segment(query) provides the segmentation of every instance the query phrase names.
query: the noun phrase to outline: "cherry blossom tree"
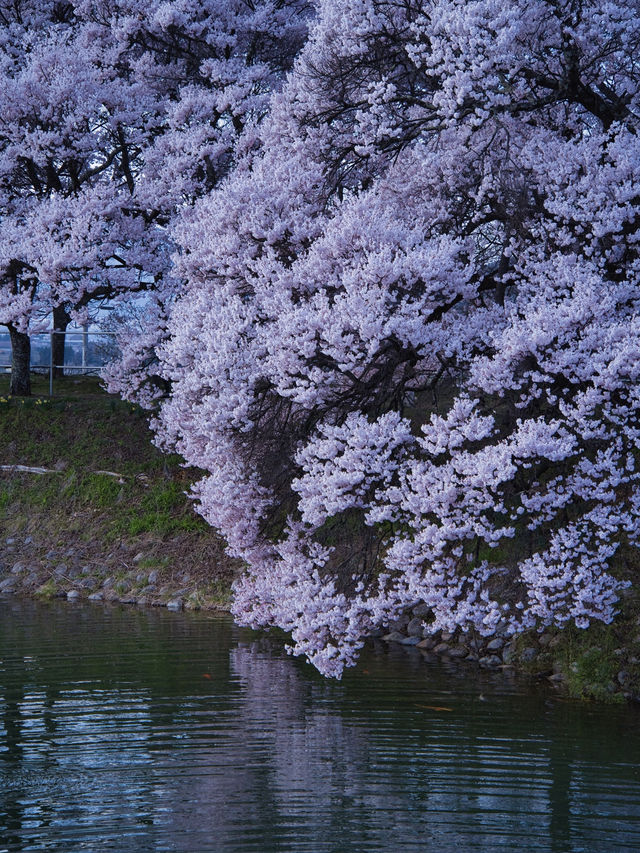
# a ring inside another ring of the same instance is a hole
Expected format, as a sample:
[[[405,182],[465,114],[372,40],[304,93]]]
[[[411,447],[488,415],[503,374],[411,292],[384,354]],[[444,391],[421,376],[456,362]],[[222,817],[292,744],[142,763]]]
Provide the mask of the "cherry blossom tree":
[[[22,383],[13,382],[13,391],[28,392],[28,331],[40,317],[53,311],[55,325],[66,324],[71,316],[84,318],[89,307],[105,299],[121,299],[148,287],[163,292],[154,298],[156,306],[171,303],[176,285],[170,270],[171,239],[167,230],[175,211],[213,187],[231,166],[237,139],[245,126],[263,117],[271,89],[288,69],[305,36],[309,7],[303,0],[268,0],[255,4],[240,0],[167,3],[89,0],[53,4],[30,0],[0,6],[0,23],[4,23],[0,55],[5,86],[0,95],[0,194],[2,205],[0,321],[9,327],[15,347],[24,346]]]
[[[30,177],[39,179],[35,165],[28,157],[28,151],[19,152],[20,138],[13,138],[14,123],[17,136],[24,135],[29,119],[26,113],[31,109],[31,118],[37,120],[37,102],[31,100],[32,87],[27,86],[21,95],[24,103],[21,117],[16,123],[16,97],[18,86],[17,80],[25,70],[25,53],[49,29],[64,29],[66,14],[62,5],[22,2],[0,3],[0,65],[3,77],[2,118],[0,126],[0,196],[2,200],[2,229],[0,293],[0,322],[8,327],[13,353],[11,393],[29,393],[30,341],[27,332],[28,320],[37,291],[37,274],[22,252],[9,249],[7,245],[11,243],[10,232],[20,227],[21,217],[16,211],[17,199],[34,184]]]
[[[110,389],[151,408],[167,385],[153,370],[157,363],[156,348],[166,335],[167,315],[183,282],[171,276],[170,255],[175,248],[171,228],[175,216],[218,185],[234,166],[239,144],[251,148],[253,130],[267,114],[271,93],[279,87],[306,38],[312,7],[309,0],[208,0],[168,3],[158,0],[146,0],[145,4],[118,2],[118,17],[114,19],[114,4],[88,1],[81,8],[96,20],[107,22],[122,52],[127,56],[131,75],[155,103],[153,121],[149,120],[149,144],[143,149],[144,167],[136,182],[135,202],[162,231],[166,274],[156,280],[147,307],[145,328],[135,335],[126,323],[119,341],[123,357],[112,363],[104,377]]]
[[[69,321],[69,313],[86,308],[90,303],[134,286],[137,279],[130,269],[152,269],[159,264],[154,258],[158,242],[143,215],[132,203],[132,173],[141,166],[139,157],[144,139],[143,120],[151,98],[122,72],[121,53],[101,26],[78,16],[72,3],[45,4],[15,3],[5,11],[4,37],[0,52],[4,82],[0,97],[0,195],[2,199],[2,229],[0,233],[0,266],[4,272],[0,298],[0,321],[10,328],[14,350],[28,347],[27,332],[38,328],[38,320],[53,310],[55,320]],[[12,376],[12,392],[29,393],[28,358],[21,358],[22,369]],[[127,272],[106,268],[106,259],[115,254],[127,258]]]
[[[201,512],[249,567],[235,589],[235,618],[252,626],[277,625],[292,633],[292,652],[305,654],[324,674],[337,676],[354,661],[364,637],[418,601],[430,606],[432,630],[458,628],[487,635],[549,625],[613,619],[618,595],[637,565],[640,508],[638,388],[640,292],[638,286],[640,9],[636,0],[596,3],[591,0],[357,0],[320,0],[317,22],[287,84],[225,183],[186,211],[174,233],[181,247],[176,273],[189,283],[173,311],[161,359],[173,392],[158,416],[159,439],[208,472],[195,489]]]

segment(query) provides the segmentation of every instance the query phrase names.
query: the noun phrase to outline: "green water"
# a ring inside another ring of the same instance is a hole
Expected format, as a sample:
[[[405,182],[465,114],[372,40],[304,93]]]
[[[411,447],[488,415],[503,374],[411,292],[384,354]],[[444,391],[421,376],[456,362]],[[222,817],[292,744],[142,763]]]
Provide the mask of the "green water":
[[[350,851],[425,851],[443,853],[474,851],[640,851],[640,714],[632,708],[599,706],[559,700],[551,691],[464,666],[425,662],[417,651],[379,645],[367,650],[360,665],[339,683],[326,682],[307,665],[284,655],[281,642],[235,628],[228,618],[154,611],[35,603],[0,598],[0,851],[133,851],[343,853]]]

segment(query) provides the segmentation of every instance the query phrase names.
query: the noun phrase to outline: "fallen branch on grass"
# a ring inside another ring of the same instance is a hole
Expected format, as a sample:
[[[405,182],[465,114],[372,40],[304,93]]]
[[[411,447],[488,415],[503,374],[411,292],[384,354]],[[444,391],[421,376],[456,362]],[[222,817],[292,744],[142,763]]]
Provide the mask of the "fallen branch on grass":
[[[0,471],[38,474],[62,473],[62,470],[50,469],[44,467],[19,465],[0,465]],[[113,477],[117,479],[119,483],[125,483],[124,476],[118,473],[104,470],[98,470],[91,473]]]
[[[61,473],[58,471],[42,467],[38,467],[19,465],[0,465],[0,470],[4,471],[39,474],[56,473]]]

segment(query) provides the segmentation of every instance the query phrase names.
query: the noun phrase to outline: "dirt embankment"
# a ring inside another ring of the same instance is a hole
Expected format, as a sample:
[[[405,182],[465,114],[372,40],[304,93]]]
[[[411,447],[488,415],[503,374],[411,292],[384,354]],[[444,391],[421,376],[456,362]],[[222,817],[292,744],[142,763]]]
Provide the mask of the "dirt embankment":
[[[67,377],[58,384],[56,397],[35,394],[31,399],[0,396],[0,592],[160,605],[178,608],[226,607],[230,586],[239,566],[226,557],[222,541],[196,513],[186,493],[202,473],[184,467],[179,457],[163,454],[153,446],[144,411],[101,392],[96,378],[74,379]]]

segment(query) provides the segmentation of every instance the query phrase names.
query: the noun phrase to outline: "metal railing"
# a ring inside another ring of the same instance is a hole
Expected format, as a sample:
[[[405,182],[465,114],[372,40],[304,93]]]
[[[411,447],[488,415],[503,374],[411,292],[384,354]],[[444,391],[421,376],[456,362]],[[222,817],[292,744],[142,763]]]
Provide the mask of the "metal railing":
[[[61,370],[64,375],[99,375],[105,365],[120,353],[115,343],[116,333],[86,329],[73,329],[65,331],[53,330],[30,335],[31,345],[31,355],[30,372],[49,375],[49,395],[53,396],[54,377],[56,370]],[[8,333],[0,333],[0,372],[10,372],[12,367],[10,339]],[[64,354],[62,363],[54,363],[54,339],[55,335],[64,336],[65,342]],[[102,343],[96,346],[96,340]]]

